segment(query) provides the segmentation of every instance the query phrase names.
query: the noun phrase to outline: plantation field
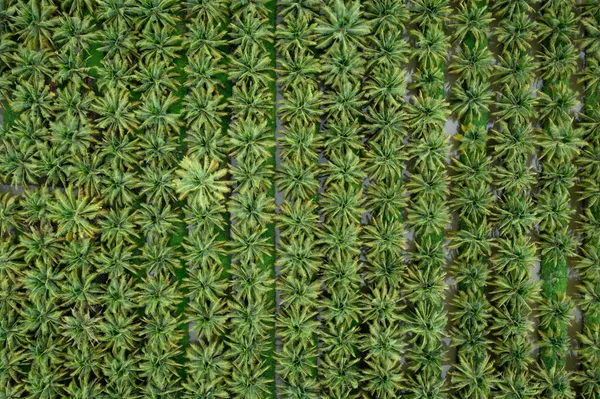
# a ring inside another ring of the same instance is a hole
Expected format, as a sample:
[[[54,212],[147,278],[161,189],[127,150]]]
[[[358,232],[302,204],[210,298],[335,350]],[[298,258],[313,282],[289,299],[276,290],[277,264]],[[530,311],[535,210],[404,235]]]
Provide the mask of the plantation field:
[[[0,0],[0,398],[198,398],[296,399],[407,398],[600,399],[600,1],[594,0],[64,0]]]

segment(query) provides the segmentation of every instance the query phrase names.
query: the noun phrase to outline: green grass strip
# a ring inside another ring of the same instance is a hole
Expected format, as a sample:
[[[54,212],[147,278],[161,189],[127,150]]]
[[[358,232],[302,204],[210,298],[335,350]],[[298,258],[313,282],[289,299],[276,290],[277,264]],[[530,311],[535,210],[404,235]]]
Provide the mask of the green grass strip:
[[[268,302],[275,308],[276,287],[275,282],[275,263],[276,259],[275,248],[275,222],[273,217],[270,223],[268,223],[266,232],[271,250],[269,255],[264,257],[262,267],[268,269],[273,282],[267,297]],[[276,66],[276,50],[274,44],[266,42],[265,47],[269,53],[271,70],[269,72],[270,78],[268,88],[273,106],[270,111],[270,118],[268,125],[274,139],[276,131],[276,74],[275,70]],[[276,348],[275,325],[271,326],[269,349],[266,353],[266,363],[268,369],[264,377],[270,380],[271,389],[269,397],[276,398],[275,373],[275,352]],[[266,5],[268,11],[269,27],[272,32],[276,31],[277,0],[271,0]],[[266,164],[274,170],[276,169],[275,155],[276,147],[273,146],[269,157]],[[267,189],[267,197],[275,198],[275,183],[272,179]]]

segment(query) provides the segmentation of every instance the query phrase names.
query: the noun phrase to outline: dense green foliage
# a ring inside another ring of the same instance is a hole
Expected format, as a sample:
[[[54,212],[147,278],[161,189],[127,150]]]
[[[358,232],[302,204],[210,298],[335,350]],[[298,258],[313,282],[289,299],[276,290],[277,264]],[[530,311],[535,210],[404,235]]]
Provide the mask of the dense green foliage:
[[[288,399],[499,398],[600,399],[600,5],[599,0],[364,0],[0,0],[0,398],[277,398]]]

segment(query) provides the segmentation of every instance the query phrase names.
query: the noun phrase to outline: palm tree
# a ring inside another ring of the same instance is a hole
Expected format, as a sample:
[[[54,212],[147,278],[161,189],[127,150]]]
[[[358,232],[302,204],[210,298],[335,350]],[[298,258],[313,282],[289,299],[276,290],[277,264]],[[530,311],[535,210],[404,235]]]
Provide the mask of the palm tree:
[[[555,365],[549,369],[544,368],[539,370],[536,374],[536,380],[539,381],[539,394],[549,398],[575,398],[575,393],[572,389],[570,383],[570,373],[566,370]]]
[[[443,99],[440,99],[429,96],[423,96],[421,93],[414,97],[413,102],[407,105],[407,120],[409,124],[413,129],[416,135],[420,136],[424,136],[428,133],[434,131],[442,131],[448,114],[450,114]]]
[[[220,239],[218,234],[204,229],[195,229],[184,238],[182,245],[186,252],[184,258],[193,269],[199,268],[198,277],[197,281],[204,277],[204,271],[209,270],[222,262],[220,258],[226,255],[223,241]],[[207,274],[207,276],[213,276],[213,274]]]
[[[71,158],[71,165],[67,167],[67,174],[69,175],[70,181],[77,190],[81,190],[85,195],[92,197],[98,194],[101,190],[102,185],[103,169],[104,162],[103,157],[96,153],[89,155],[89,153],[81,154],[74,153]]]
[[[165,27],[158,29],[155,25],[152,30],[147,28],[137,43],[142,58],[147,62],[160,62],[171,63],[174,59],[178,58],[177,52],[183,48],[180,45],[181,41],[180,37],[174,34],[174,28],[170,27]]]
[[[227,280],[223,278],[223,268],[217,264],[207,265],[203,267],[192,267],[183,281],[184,286],[189,290],[191,301],[198,303],[211,303],[216,302],[225,297],[229,285]],[[203,237],[196,235],[199,240]]]
[[[264,45],[267,43],[273,44],[273,33],[265,19],[252,13],[239,13],[234,15],[229,26],[230,31],[229,34],[231,38],[229,44],[237,46],[243,51],[256,45],[264,49]]]
[[[236,223],[246,225],[251,228],[263,228],[270,222],[275,209],[275,202],[273,197],[267,197],[266,192],[246,192],[232,197],[228,203],[228,208],[232,219],[235,219]]]
[[[46,142],[42,142],[37,144],[38,157],[35,161],[34,168],[36,168],[39,175],[44,177],[41,183],[45,186],[56,186],[58,185],[65,186],[67,181],[67,175],[68,165],[67,154],[60,151]]]
[[[199,91],[202,87],[207,93],[213,93],[222,88],[223,84],[222,79],[227,73],[221,60],[215,57],[197,54],[192,56],[188,55],[188,61],[184,69],[187,76],[185,86],[192,87],[192,91],[198,87]]]
[[[531,376],[526,373],[515,372],[511,369],[507,369],[507,371],[502,378],[497,381],[497,386],[499,391],[497,395],[498,398],[507,399],[514,399],[518,398],[527,399],[532,399],[538,397],[540,390],[538,384],[533,382]]]
[[[229,104],[233,119],[244,120],[251,120],[256,121],[267,120],[271,118],[272,104],[271,94],[267,88],[256,85],[251,85],[244,83],[236,86],[236,90],[234,90],[229,100]]]
[[[176,199],[176,195],[173,183],[174,170],[170,169],[154,168],[144,168],[142,171],[142,176],[138,184],[138,187],[141,195],[146,195],[147,201],[168,204],[172,202]]]
[[[246,82],[252,85],[261,85],[267,87],[271,79],[270,73],[272,70],[270,57],[266,56],[258,45],[253,45],[248,49],[241,53],[238,52],[230,57],[230,66],[228,74],[230,79],[241,83]]]
[[[38,369],[34,369],[29,376],[25,385],[26,391],[33,397],[51,397],[61,395],[64,389],[63,384],[61,381],[64,376],[64,372],[60,371],[53,367],[44,366]]]
[[[20,207],[17,201],[18,197],[9,193],[0,194],[0,236],[10,235],[10,233],[19,228],[21,216],[19,210]]]
[[[184,157],[180,164],[180,169],[176,172],[179,177],[175,182],[175,188],[179,196],[180,200],[190,196],[192,201],[201,204],[206,204],[214,202],[220,202],[225,198],[225,194],[229,192],[228,182],[223,180],[227,173],[227,169],[220,168],[217,162],[204,157],[201,161],[197,158]]]
[[[20,112],[23,118],[35,118],[39,117],[47,119],[51,118],[53,107],[51,100],[53,96],[49,90],[49,87],[45,85],[43,80],[37,80],[32,83],[23,80],[20,84],[17,84],[14,93],[14,99],[9,103],[15,112]]]
[[[316,45],[315,25],[311,18],[300,18],[292,16],[288,16],[284,18],[282,23],[278,24],[275,45],[279,50],[282,56],[288,58],[293,54],[309,52],[311,48]]]
[[[11,25],[15,33],[22,41],[24,45],[32,49],[37,49],[47,47],[52,47],[53,42],[52,37],[52,33],[57,21],[53,16],[57,8],[50,3],[43,1],[19,1],[10,8],[11,14],[14,14]]]
[[[439,68],[435,69],[417,68],[413,75],[413,82],[408,85],[408,89],[415,90],[422,92],[425,95],[431,97],[436,97],[444,88],[444,84],[445,80],[443,71]]]
[[[258,16],[264,17],[268,15],[269,11],[267,7],[268,0],[235,0],[230,4],[230,9],[233,14],[242,13],[256,14]]]
[[[335,219],[333,222],[325,226],[324,230],[319,232],[319,240],[322,245],[324,256],[331,261],[343,262],[359,255],[360,250],[358,245],[359,239],[360,225],[354,224],[345,225]]]
[[[355,160],[349,153],[356,153],[361,150],[363,138],[364,137],[357,119],[349,120],[337,120],[326,123],[325,130],[321,133],[324,139],[322,144],[323,152],[326,157],[334,157],[341,158],[343,154],[345,158]]]
[[[188,11],[188,15],[193,16],[193,19],[197,21],[202,21],[208,25],[214,25],[217,23],[225,23],[225,16],[228,12],[227,0],[186,0]]]
[[[481,79],[487,80],[491,77],[493,69],[493,60],[491,52],[487,46],[476,47],[466,46],[461,46],[453,57],[452,62],[449,67],[451,73],[455,73],[459,75],[459,79],[463,80],[469,85],[474,81]],[[502,68],[499,64],[496,68]],[[503,81],[503,83],[509,83],[504,81]],[[507,56],[511,56],[509,53]]]
[[[404,377],[401,371],[401,367],[399,363],[372,361],[371,360],[367,362],[365,373],[363,377],[363,382],[365,385],[363,389],[368,392],[379,398],[387,398],[391,399],[397,397],[399,391],[402,387],[402,383]]]
[[[175,72],[173,67],[167,62],[162,61],[160,62],[156,62],[142,63],[137,67],[133,77],[138,84],[135,90],[143,94],[146,93],[155,94],[156,96],[160,96],[169,90],[175,92],[178,88],[178,83],[175,79],[180,75]]]
[[[98,20],[103,22],[107,25],[121,25],[130,26],[137,13],[136,7],[137,5],[135,0],[97,0],[98,10],[96,16]]]
[[[200,231],[209,231],[214,229],[222,230],[228,225],[224,223],[224,215],[226,211],[224,204],[220,203],[213,204],[207,203],[189,202],[184,206],[185,220],[186,224],[193,226]]]
[[[324,217],[326,222],[335,220],[347,224],[360,223],[361,214],[365,211],[362,205],[362,187],[358,186],[352,186],[346,187],[342,185],[333,184],[322,197],[321,206],[321,212]]]
[[[45,48],[38,51],[27,47],[19,47],[17,51],[9,53],[12,62],[9,61],[10,65],[10,73],[19,81],[28,81],[33,84],[37,81],[43,81],[52,74],[50,66],[50,52]]]
[[[537,102],[534,93],[529,86],[510,86],[506,85],[501,92],[501,96],[499,101],[497,104],[498,110],[496,114],[501,120],[514,122],[513,125],[521,125],[527,123],[527,119],[535,116],[534,106],[535,106]]]
[[[329,397],[338,399],[345,398],[348,393],[358,388],[361,376],[359,369],[356,364],[359,359],[352,356],[345,356],[333,357],[328,354],[323,355],[322,366],[323,374],[321,377],[321,384],[328,396]]]
[[[200,58],[209,57],[219,62],[225,55],[223,50],[227,45],[227,41],[225,38],[226,32],[222,30],[217,24],[189,24],[187,27],[187,33],[184,37],[182,45],[189,57],[198,57]]]
[[[76,348],[81,349],[89,345],[92,345],[97,343],[99,339],[97,332],[100,318],[91,317],[89,313],[84,313],[80,310],[76,310],[72,309],[70,316],[65,316],[65,326],[63,334],[67,339],[69,343],[74,345]]]
[[[492,94],[489,89],[489,85],[490,84],[478,81],[473,81],[466,84],[459,84],[455,85],[453,91],[455,104],[452,108],[452,112],[456,114],[460,118],[465,118],[468,120],[472,120],[476,118],[480,118],[489,111],[489,106],[492,101]]]
[[[179,322],[178,318],[173,316],[168,312],[151,312],[147,311],[146,316],[142,318],[143,324],[140,333],[145,339],[148,346],[161,351],[165,351],[171,348],[176,348],[178,343],[181,338],[181,330],[178,331],[178,326]]]
[[[281,267],[282,273],[288,276],[297,276],[306,279],[310,279],[318,270],[318,266],[321,254],[317,246],[317,242],[312,240],[310,236],[306,237],[302,235],[287,238],[281,241],[278,254],[277,265]]]
[[[333,0],[330,6],[323,7],[323,18],[319,20],[315,33],[320,36],[319,48],[328,48],[333,44],[340,44],[343,49],[354,46],[362,46],[366,35],[370,34],[370,27],[366,20],[362,18],[361,11],[361,6],[359,2],[353,1],[347,4],[340,0]]]
[[[304,19],[305,15],[307,17],[315,16],[318,12],[319,6],[322,4],[317,0],[282,0],[281,3],[282,8],[278,11],[283,17],[287,17],[289,15],[297,17],[299,19]]]
[[[490,255],[491,251],[489,239],[491,235],[491,227],[485,218],[476,222],[478,223],[476,224],[470,221],[465,222],[465,227],[462,229],[456,232],[452,246],[461,249],[461,257],[468,259],[476,259]]]
[[[70,14],[74,14],[78,16],[82,16],[86,12],[93,12],[96,4],[90,0],[66,0],[62,5],[62,9],[66,11]]]
[[[577,97],[577,93],[574,93],[571,88],[563,83],[556,85],[550,86],[548,93],[540,92],[539,99],[540,113],[539,117],[541,121],[546,122],[550,120],[560,122],[564,122],[569,123],[574,110],[579,104]]]
[[[439,373],[417,373],[413,376],[409,376],[408,390],[414,399],[440,399],[447,397],[446,388],[444,385],[444,379],[440,378]]]
[[[322,58],[320,71],[325,83],[339,90],[343,85],[349,85],[354,86],[358,85],[361,81],[364,70],[365,61],[363,56],[355,45],[344,49],[341,45],[333,45]]]
[[[234,282],[232,287],[233,291],[238,298],[243,298],[250,303],[261,303],[273,289],[274,283],[274,279],[271,271],[267,268],[258,268],[256,264],[249,262],[249,263],[241,261],[240,264],[236,264],[232,267],[230,272],[234,279]]]
[[[578,81],[578,83],[585,83],[585,93],[597,93],[600,86],[600,60],[595,58],[591,58],[586,61],[586,66],[584,70],[580,74],[581,77]]]
[[[211,301],[203,301],[197,300],[191,301],[187,308],[188,312],[187,318],[191,325],[190,329],[198,333],[198,336],[203,337],[208,340],[211,340],[222,335],[228,328],[228,324],[230,317],[226,304],[221,297]]]
[[[293,121],[287,125],[279,140],[279,145],[281,146],[280,153],[281,158],[288,162],[309,165],[318,162],[318,154],[317,150],[320,143],[315,124],[305,124],[298,121]]]
[[[178,99],[170,93],[166,96],[158,96],[152,92],[142,103],[139,109],[135,113],[138,120],[141,121],[140,128],[155,131],[160,134],[171,134],[178,131],[180,123],[178,118],[178,114],[170,112],[174,106]]]
[[[380,217],[378,217],[369,225],[364,229],[365,235],[365,245],[370,251],[369,256],[371,260],[386,256],[401,257],[405,246],[404,230],[402,224],[395,220],[387,221]]]
[[[175,27],[180,19],[178,15],[181,6],[177,0],[141,0],[137,2],[134,11],[137,16],[136,16],[133,21],[139,31],[140,29],[148,30],[157,27],[161,28],[166,27]]]
[[[494,20],[488,10],[487,6],[477,7],[468,6],[467,4],[462,3],[459,11],[451,25],[455,30],[453,36],[454,43],[462,43],[467,36],[470,35],[474,38],[475,42],[474,46],[471,48],[480,48],[479,44],[487,37],[490,23]]]
[[[98,89],[102,92],[108,89],[129,90],[130,82],[132,81],[134,68],[129,66],[128,61],[119,55],[115,55],[114,57],[105,58],[101,60],[102,68],[97,68],[98,79],[96,81]]]
[[[436,235],[442,233],[450,221],[450,216],[447,209],[442,199],[431,201],[427,201],[421,197],[418,197],[414,203],[412,212],[408,216],[408,224],[414,228],[419,235],[424,236],[432,234]]]
[[[277,368],[282,378],[287,382],[295,383],[297,381],[301,381],[311,377],[317,356],[317,348],[313,346],[306,348],[299,346],[289,344],[287,345],[284,344],[282,349],[276,353]]]
[[[177,162],[178,136],[167,131],[161,133],[156,130],[158,129],[152,129],[151,131],[147,131],[141,138],[139,145],[139,156],[143,158],[146,164],[153,168],[161,169],[164,168],[169,168]]]
[[[283,122],[287,122],[296,121],[305,125],[308,125],[319,122],[321,117],[321,110],[320,110],[322,95],[320,91],[310,86],[295,86],[290,90],[288,95],[279,103],[278,110],[278,114]]]
[[[427,27],[437,28],[441,26],[441,24],[445,22],[447,16],[450,12],[450,8],[448,4],[448,0],[417,0],[411,8],[411,13],[413,17],[413,21],[417,23],[420,28]]]
[[[202,342],[190,346],[190,350],[186,352],[187,364],[191,369],[195,370],[194,374],[196,378],[200,377],[208,381],[222,379],[229,371],[231,367],[231,363],[227,358],[225,348],[222,342],[214,341],[206,344]]]
[[[94,33],[95,25],[90,15],[81,17],[79,16],[66,16],[59,19],[59,23],[60,25],[54,37],[58,45],[62,46],[61,51],[87,52],[95,35]],[[74,0],[73,4],[81,2],[78,0]],[[91,6],[91,0],[82,0],[88,2]]]
[[[114,267],[111,279],[105,290],[105,292],[101,297],[101,304],[105,306],[107,311],[100,324],[100,329],[103,333],[102,340],[108,344],[107,346],[112,347],[114,353],[122,349],[133,349],[138,338],[136,333],[137,325],[135,322],[137,318],[130,314],[135,311],[138,305],[135,299],[137,294],[134,288],[136,283],[135,278],[129,276],[117,267]],[[109,274],[111,274],[111,269],[109,269]],[[115,344],[113,348],[111,343]]]
[[[167,382],[171,384],[176,384],[179,379],[177,372],[178,363],[177,360],[180,351],[177,346],[169,346],[168,348],[162,349],[155,345],[148,345],[144,347],[140,356],[139,372],[139,376],[146,379],[151,382],[146,389],[152,389],[153,384],[166,384]],[[145,397],[150,397],[150,393],[144,393]],[[159,398],[163,395],[157,395]]]
[[[268,160],[258,160],[253,158],[243,159],[237,159],[237,165],[230,168],[232,180],[236,182],[236,192],[241,193],[249,191],[262,189],[269,186],[273,180],[274,172],[272,165],[269,164]],[[313,169],[313,177],[316,172]]]
[[[215,130],[221,127],[222,117],[226,114],[222,111],[226,106],[221,95],[217,94],[214,89],[207,89],[200,87],[194,87],[191,91],[185,98],[183,104],[183,116],[190,128],[199,132],[205,130]]]
[[[489,356],[480,361],[470,359],[463,355],[459,355],[459,361],[454,372],[452,374],[452,382],[454,387],[460,392],[470,398],[483,399],[489,396],[498,379],[494,374],[494,369],[493,362],[491,362]]]
[[[399,68],[374,68],[372,77],[364,87],[366,92],[366,96],[374,107],[381,103],[397,106],[404,102],[402,97],[403,97],[406,91],[406,77],[404,71]]]
[[[146,267],[149,273],[171,275],[175,275],[177,269],[181,268],[181,262],[178,252],[178,246],[169,246],[169,241],[170,237],[163,237],[151,243],[146,242],[142,248],[142,252],[140,256],[141,262],[141,267]]]
[[[413,52],[421,66],[428,69],[437,69],[437,66],[444,61],[447,55],[447,51],[449,46],[448,39],[441,28],[437,26],[434,28],[426,29],[425,31],[415,30],[411,31],[411,35],[414,37],[415,43],[415,48]]]
[[[234,261],[253,263],[258,263],[262,261],[263,257],[271,253],[273,244],[270,242],[269,237],[265,236],[266,229],[256,228],[252,228],[245,224],[240,225],[242,226],[235,226],[231,230],[231,241],[229,241],[229,246],[231,250],[233,262]]]
[[[136,176],[131,172],[123,172],[119,169],[114,169],[110,170],[106,170],[102,179],[103,185],[101,192],[103,198],[112,206],[118,205],[127,207],[132,205],[136,198],[135,192],[134,191],[137,184]]]
[[[25,288],[33,306],[42,302],[52,302],[58,298],[61,293],[61,281],[64,280],[65,276],[63,272],[55,269],[51,266],[40,262],[36,266],[31,268],[25,272],[22,280],[23,288]]]
[[[531,40],[535,31],[536,23],[532,21],[528,14],[524,13],[518,13],[512,18],[502,20],[496,29],[495,34],[497,38],[503,45],[507,52],[519,53],[520,52],[527,52],[530,47]]]
[[[176,233],[179,223],[179,219],[176,210],[172,210],[170,204],[161,205],[158,203],[156,204],[141,204],[139,209],[136,213],[136,223],[147,238],[149,240],[153,242],[160,239],[172,236]]]
[[[272,154],[273,148],[275,144],[273,135],[271,130],[267,125],[267,121],[239,120],[229,128],[229,142],[230,154],[234,156],[238,159],[251,159],[256,161],[268,159]]]
[[[367,189],[367,199],[364,206],[376,215],[388,215],[390,218],[398,220],[402,215],[402,211],[405,207],[407,202],[406,191],[405,186],[397,183],[388,185],[381,182],[373,182]]]
[[[242,366],[235,364],[234,365],[229,386],[232,393],[237,396],[252,399],[257,399],[263,397],[269,393],[271,389],[271,383],[272,381],[265,376],[266,372],[269,370],[269,366],[266,366],[262,360],[255,366],[250,366],[247,364],[242,365]]]
[[[303,50],[293,51],[292,55],[287,55],[277,61],[278,84],[280,85],[283,91],[293,90],[297,86],[303,85],[309,87],[313,87],[317,84],[316,80],[317,74],[321,71],[321,67],[316,57],[308,52]]]
[[[50,219],[58,225],[57,234],[66,236],[69,241],[75,237],[91,236],[96,232],[97,228],[92,221],[102,214],[102,202],[97,201],[84,197],[77,198],[72,187],[67,187],[64,194],[61,190],[55,191],[56,202],[50,203],[48,208]]]
[[[287,200],[281,204],[279,212],[276,216],[277,223],[280,230],[280,234],[284,237],[293,237],[305,235],[310,235],[317,230],[318,224],[318,216],[316,212],[316,205],[309,201],[303,201],[297,200],[293,202]]]
[[[362,97],[360,93],[360,88],[359,84],[354,85],[349,82],[346,82],[340,87],[327,93],[325,100],[325,109],[328,114],[328,117],[335,120],[348,121],[352,120],[358,117],[362,114],[362,108],[366,102]]]
[[[544,50],[540,62],[542,73],[543,71],[542,77],[544,80],[553,81],[565,79],[575,74],[578,60],[578,52],[574,45],[570,43],[562,43],[553,45],[549,48]]]
[[[409,10],[405,8],[404,5],[393,0],[379,0],[367,3],[366,2],[364,15],[366,20],[370,21],[376,29],[374,33],[379,37],[385,36],[394,31],[400,32],[404,30],[406,24],[410,18]]]
[[[438,304],[443,302],[444,297],[444,290],[447,288],[444,282],[445,274],[442,268],[435,266],[437,265],[428,264],[427,260],[421,260],[426,266],[422,269],[415,267],[408,268],[405,283],[407,290],[406,298],[414,303]]]
[[[122,135],[126,134],[139,127],[134,113],[131,109],[132,105],[129,101],[129,92],[125,90],[108,89],[103,97],[98,97],[92,109],[99,115],[96,121],[97,126],[102,129],[106,129],[110,133],[118,133]]]
[[[5,152],[0,153],[0,169],[4,177],[3,181],[14,186],[26,186],[37,183],[38,176],[38,172],[35,166],[36,158],[36,147],[22,141],[18,143],[12,140],[5,140],[4,143]]]
[[[110,59],[117,56],[122,59],[132,62],[137,56],[136,42],[137,38],[128,25],[124,22],[118,22],[120,23],[109,24],[98,33],[98,38],[99,46],[97,49],[105,54],[105,59]]]
[[[498,56],[498,63],[495,67],[494,75],[498,76],[498,84],[507,84],[511,86],[521,87],[526,85],[533,81],[537,65],[532,56],[526,52],[519,52],[515,53],[509,52],[504,52],[503,54]]]
[[[423,138],[410,144],[410,155],[415,161],[415,176],[410,184],[417,188],[420,179],[428,183],[434,182],[436,183],[425,190],[434,192],[433,188],[440,188],[440,190],[434,190],[441,194],[446,191],[447,183],[444,178],[444,169],[449,148],[448,139],[444,132],[439,130],[430,132]]]
[[[137,227],[134,220],[135,214],[131,208],[126,207],[124,208],[114,208],[108,209],[103,218],[98,223],[102,231],[101,240],[110,244],[121,245],[124,243],[133,243],[137,235],[136,230]]]

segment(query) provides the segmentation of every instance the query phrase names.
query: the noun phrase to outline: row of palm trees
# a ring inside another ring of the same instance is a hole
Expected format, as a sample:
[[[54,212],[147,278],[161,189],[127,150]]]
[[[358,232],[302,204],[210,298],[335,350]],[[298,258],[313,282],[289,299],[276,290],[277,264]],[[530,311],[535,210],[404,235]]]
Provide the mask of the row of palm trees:
[[[453,25],[454,30],[453,43],[457,49],[448,67],[449,71],[456,74],[457,79],[451,92],[453,114],[459,121],[461,127],[455,138],[458,143],[459,157],[454,160],[452,182],[453,207],[458,213],[458,229],[453,237],[452,246],[457,250],[451,270],[457,290],[452,302],[454,309],[450,316],[452,322],[449,330],[456,353],[457,362],[451,373],[452,388],[462,397],[484,398],[489,397],[498,380],[493,367],[491,344],[489,339],[492,310],[488,296],[490,284],[489,259],[492,249],[490,218],[493,204],[491,160],[488,154],[488,135],[487,126],[492,96],[489,83],[492,71],[492,55],[488,45],[491,24],[493,20],[486,1],[462,3]]]
[[[542,4],[543,13],[539,21],[538,37],[545,45],[539,57],[544,86],[539,98],[540,130],[538,140],[541,169],[538,180],[540,188],[536,204],[538,215],[541,257],[541,294],[543,301],[539,307],[540,315],[540,366],[550,375],[565,367],[569,351],[568,328],[573,319],[573,302],[567,295],[569,259],[575,257],[578,243],[570,226],[574,210],[571,206],[571,195],[568,191],[573,188],[576,169],[574,164],[584,143],[583,131],[575,126],[573,120],[573,106],[578,105],[575,95],[569,84],[577,65],[577,52],[574,41],[578,34],[573,2],[566,1],[561,3],[549,2]],[[563,395],[573,395],[565,388]]]
[[[600,49],[597,39],[600,26],[600,10],[591,2],[584,2],[579,7],[584,36],[581,40],[580,49],[585,51],[585,63],[581,79],[585,84],[583,111],[578,126],[583,130],[582,135],[584,142],[578,159],[576,175],[579,179],[576,189],[580,190],[583,204],[577,231],[581,237],[579,257],[577,265],[581,281],[579,288],[580,299],[577,304],[582,308],[583,328],[578,338],[579,344],[578,359],[581,365],[577,378],[577,382],[581,388],[582,396],[591,397],[600,395],[600,360],[595,349],[600,336],[600,308],[597,301],[599,276],[596,266],[600,258],[598,238],[599,234],[600,206],[598,200],[598,183],[600,176],[598,157],[600,146],[599,136],[600,116],[597,105],[597,100],[600,93],[598,83],[598,68],[600,57]]]
[[[281,123],[281,129],[277,138],[280,159],[275,178],[276,189],[283,194],[276,223],[279,232],[276,264],[279,269],[275,286],[281,299],[276,314],[276,332],[279,342],[276,355],[276,371],[279,377],[278,389],[282,397],[318,397],[322,380],[318,360],[321,322],[316,318],[321,310],[318,300],[321,290],[320,272],[323,268],[322,255],[316,233],[319,227],[318,201],[319,177],[319,154],[324,150],[319,130],[323,97],[320,88],[320,76],[321,68],[316,48],[315,24],[319,10],[319,3],[293,4],[286,5],[281,4],[277,10],[282,21],[277,25],[276,36],[278,85],[282,97],[278,104],[277,116]]]
[[[498,177],[494,183],[494,188],[502,190],[496,208],[499,215],[497,226],[500,237],[496,240],[497,254],[491,259],[495,269],[492,290],[505,294],[505,298],[491,298],[497,314],[491,326],[496,336],[498,359],[494,362],[495,370],[510,375],[507,379],[499,382],[502,392],[511,393],[521,390],[528,398],[543,394],[535,374],[536,362],[530,335],[534,330],[532,313],[539,299],[539,286],[531,282],[532,270],[538,260],[538,250],[534,238],[535,213],[533,198],[536,182],[536,176],[529,159],[535,151],[533,123],[536,117],[534,107],[537,93],[532,88],[536,75],[530,43],[536,39],[533,6],[523,4],[515,7],[504,4],[494,10],[494,18],[499,21],[495,34],[503,47],[499,60],[501,67],[498,81],[502,86],[497,107],[498,128],[493,131],[493,140],[497,143],[491,156],[502,159],[494,169]],[[515,65],[521,67],[517,79],[503,80],[504,76],[510,76]],[[518,296],[510,294],[516,287],[520,291]],[[514,145],[517,137],[524,145]],[[520,30],[518,35],[512,35],[516,28]],[[524,26],[529,27],[524,32],[519,29]]]

